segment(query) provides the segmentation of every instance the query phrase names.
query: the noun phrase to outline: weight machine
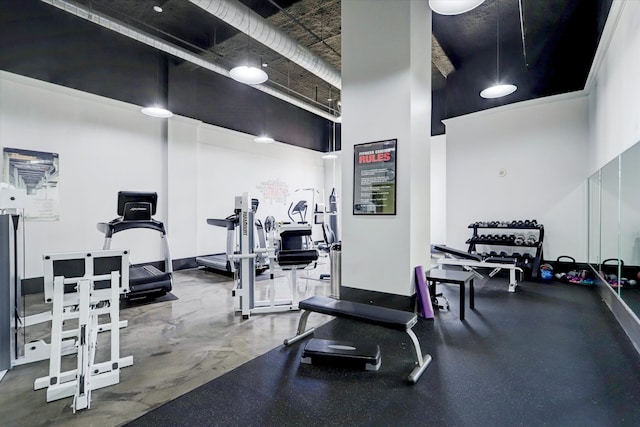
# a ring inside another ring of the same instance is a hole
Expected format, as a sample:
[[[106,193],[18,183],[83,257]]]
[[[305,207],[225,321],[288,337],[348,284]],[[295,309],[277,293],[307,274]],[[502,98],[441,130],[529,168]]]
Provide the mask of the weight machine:
[[[53,310],[27,316],[22,293],[23,253],[24,229],[22,225],[23,211],[26,204],[26,190],[0,188],[0,379],[13,367],[33,362],[50,359],[49,376],[37,379],[34,383],[34,389],[47,388],[47,402],[74,395],[73,410],[90,408],[91,390],[119,383],[119,369],[133,364],[133,357],[119,357],[119,329],[126,326],[128,322],[119,320],[119,304],[120,294],[129,292],[129,280],[128,251],[118,250],[44,255],[44,302],[53,303]],[[27,342],[26,328],[52,321],[50,343],[42,340]],[[104,362],[96,363],[96,352],[99,332],[110,331],[110,358]],[[61,372],[62,356],[77,354],[77,368],[71,371]],[[109,323],[99,323],[100,315],[109,317]]]
[[[24,241],[23,210],[26,205],[26,189],[0,188],[0,380],[12,367],[48,359],[52,351],[51,344],[43,340],[27,341],[27,331],[29,327],[52,321],[52,310],[30,315],[26,315],[25,301],[22,292],[22,276],[24,269]],[[65,356],[76,353],[75,341],[64,340],[60,347],[60,353]],[[53,275],[50,281],[45,282],[45,302],[51,303],[53,299]]]
[[[311,224],[281,224],[277,226],[278,236],[278,242],[264,248],[255,248],[253,228],[255,211],[252,206],[248,193],[244,193],[235,199],[235,209],[239,216],[240,236],[240,252],[231,255],[232,259],[237,260],[240,266],[237,272],[236,284],[231,293],[236,299],[235,311],[241,312],[243,319],[248,319],[253,314],[293,311],[298,310],[296,271],[307,266],[318,258],[318,250],[305,248],[305,240],[311,236]],[[274,260],[282,269],[290,271],[290,298],[275,300],[275,283],[271,279],[269,287],[269,300],[258,300],[256,296],[255,281],[255,261],[265,258],[269,260],[269,266]]]
[[[23,252],[22,248],[24,239],[22,222],[23,212],[26,202],[26,189],[0,188],[0,381],[8,370],[17,365],[22,357],[22,350],[18,341],[20,336],[19,332],[25,320],[19,316],[20,303],[22,299],[21,274],[24,268]]]
[[[28,327],[51,321],[52,317],[51,311],[31,315],[27,316],[22,293],[22,276],[24,272],[24,230],[23,221],[27,198],[26,189],[0,188],[0,380],[12,367],[48,359],[51,351],[50,344],[42,340],[27,342],[26,331]],[[76,350],[71,347],[63,349],[67,355],[72,353]]]
[[[120,357],[119,329],[126,326],[128,322],[119,320],[119,308],[120,294],[129,292],[129,279],[128,250],[104,250],[102,251],[55,254],[44,254],[45,298],[53,302],[51,333],[49,375],[35,380],[34,385],[35,390],[46,388],[46,396],[47,402],[73,396],[72,408],[74,413],[78,410],[91,408],[91,391],[119,383],[121,368],[133,365],[133,356]],[[99,332],[110,331],[109,350],[106,360],[98,363],[97,359],[106,355],[97,353]],[[76,354],[76,369],[62,371],[62,357],[69,354]],[[79,273],[74,277],[64,277],[54,272],[61,268]],[[109,322],[99,323],[100,316],[108,316]]]

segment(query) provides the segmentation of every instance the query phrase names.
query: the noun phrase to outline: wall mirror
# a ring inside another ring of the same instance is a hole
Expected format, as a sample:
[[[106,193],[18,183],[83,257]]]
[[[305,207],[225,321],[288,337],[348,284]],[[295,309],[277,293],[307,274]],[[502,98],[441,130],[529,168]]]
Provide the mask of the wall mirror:
[[[640,279],[638,275],[640,271],[640,143],[637,143],[591,176],[588,181],[588,261],[601,275],[601,286],[609,286],[639,318],[640,316]]]

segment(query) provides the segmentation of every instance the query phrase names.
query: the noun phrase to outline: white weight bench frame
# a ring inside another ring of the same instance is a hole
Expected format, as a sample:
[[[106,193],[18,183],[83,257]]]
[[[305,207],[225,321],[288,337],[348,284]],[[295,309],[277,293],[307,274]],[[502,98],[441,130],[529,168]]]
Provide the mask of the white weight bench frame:
[[[458,257],[453,253],[462,252],[454,249],[450,252],[446,252],[448,248],[444,246],[440,246],[436,248],[444,253],[445,257],[438,260],[438,266],[441,270],[444,265],[462,266],[466,271],[471,271],[480,278],[484,278],[485,277],[476,270],[478,268],[485,268],[493,270],[489,273],[489,277],[493,277],[499,272],[504,269],[509,271],[509,283],[508,292],[515,292],[518,285],[516,276],[516,272],[519,272],[522,281],[523,270],[519,267],[517,267],[515,261],[513,263],[499,262],[491,261],[491,258],[483,259],[481,260],[468,258]]]

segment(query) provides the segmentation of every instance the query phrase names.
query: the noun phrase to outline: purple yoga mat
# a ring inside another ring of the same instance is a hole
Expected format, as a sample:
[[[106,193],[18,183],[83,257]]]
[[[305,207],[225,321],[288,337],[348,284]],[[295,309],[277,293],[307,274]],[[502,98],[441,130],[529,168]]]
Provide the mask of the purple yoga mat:
[[[430,319],[434,318],[434,313],[430,295],[428,287],[426,283],[425,276],[422,266],[415,267],[416,283],[417,296],[418,302],[420,309],[420,316],[424,318]]]

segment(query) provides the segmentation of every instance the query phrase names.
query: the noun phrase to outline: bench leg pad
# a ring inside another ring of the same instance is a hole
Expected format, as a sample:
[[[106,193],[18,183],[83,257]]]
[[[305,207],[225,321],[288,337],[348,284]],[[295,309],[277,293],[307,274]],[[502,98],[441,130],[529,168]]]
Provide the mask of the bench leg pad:
[[[284,345],[287,346],[299,341],[305,338],[310,335],[314,333],[315,327],[305,331],[308,318],[312,311],[305,310],[302,314],[299,321],[296,336],[284,340]]]
[[[421,376],[431,363],[433,357],[428,354],[422,356],[423,360],[423,364],[415,367],[410,374],[408,378],[409,382],[413,384],[417,383]]]

